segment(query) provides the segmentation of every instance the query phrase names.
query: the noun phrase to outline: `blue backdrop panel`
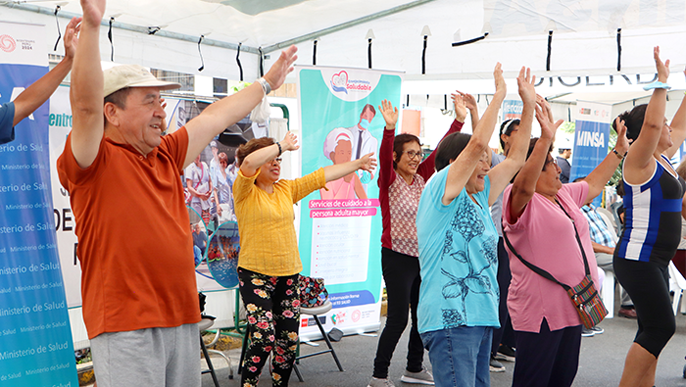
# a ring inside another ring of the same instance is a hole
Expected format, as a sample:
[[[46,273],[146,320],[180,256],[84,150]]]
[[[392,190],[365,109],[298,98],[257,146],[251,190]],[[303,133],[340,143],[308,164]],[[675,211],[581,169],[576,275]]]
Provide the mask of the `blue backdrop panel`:
[[[78,386],[72,340],[56,242],[53,209],[50,186],[48,132],[49,107],[47,103],[33,113],[33,119],[28,118],[17,124],[15,140],[0,147],[0,204],[2,208],[0,219],[0,386],[50,386],[73,387]],[[23,65],[0,65],[0,103],[8,103],[15,88],[26,88],[46,73],[47,67]]]

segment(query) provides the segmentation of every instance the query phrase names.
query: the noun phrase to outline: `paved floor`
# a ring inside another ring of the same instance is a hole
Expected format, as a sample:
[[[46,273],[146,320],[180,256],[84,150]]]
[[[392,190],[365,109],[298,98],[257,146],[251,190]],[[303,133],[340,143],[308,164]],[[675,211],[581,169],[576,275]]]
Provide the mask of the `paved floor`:
[[[636,329],[636,321],[618,317],[601,322],[605,332],[601,335],[582,339],[580,366],[574,383],[575,387],[617,386],[620,378],[626,353],[633,339]],[[340,373],[330,355],[324,355],[302,360],[299,366],[306,382],[300,383],[294,373],[290,385],[296,387],[345,387],[350,386],[365,387],[372,373],[377,337],[347,336],[334,345],[345,371]],[[686,346],[686,316],[677,315],[677,332],[662,353],[658,365],[656,387],[686,387],[686,379],[682,378],[682,371],[685,364]],[[398,346],[390,371],[392,381],[398,386],[411,386],[398,381],[403,371],[408,337],[407,330]],[[239,386],[240,376],[236,375],[234,380],[228,380],[228,369],[224,360],[213,356],[214,363],[217,367],[221,387]],[[491,373],[491,387],[510,387],[514,363],[505,363],[506,373]],[[233,362],[233,369],[235,373],[240,351],[233,350],[228,353]],[[203,378],[203,387],[213,387],[212,378],[206,374]],[[260,386],[271,386],[271,382],[265,370]],[[315,352],[317,348],[303,346],[302,353]],[[427,368],[431,367],[425,355]]]

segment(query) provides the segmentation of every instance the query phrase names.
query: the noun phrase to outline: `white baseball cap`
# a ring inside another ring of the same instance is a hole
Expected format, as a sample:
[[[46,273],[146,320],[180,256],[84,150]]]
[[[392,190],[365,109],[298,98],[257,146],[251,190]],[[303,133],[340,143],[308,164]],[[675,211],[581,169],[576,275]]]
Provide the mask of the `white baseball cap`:
[[[157,87],[163,90],[175,89],[181,87],[180,83],[161,81],[156,78],[146,69],[139,65],[132,64],[116,66],[103,71],[104,79],[104,96],[106,97],[119,90],[129,87]]]

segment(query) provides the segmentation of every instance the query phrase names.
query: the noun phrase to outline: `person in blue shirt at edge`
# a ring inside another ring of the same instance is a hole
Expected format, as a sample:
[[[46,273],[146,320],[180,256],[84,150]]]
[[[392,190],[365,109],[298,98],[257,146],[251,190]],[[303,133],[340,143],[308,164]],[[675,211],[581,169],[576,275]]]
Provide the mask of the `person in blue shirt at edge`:
[[[18,95],[14,101],[2,104],[0,107],[0,144],[4,144],[14,140],[15,136],[14,128],[18,123],[31,114],[48,100],[71,69],[77,44],[81,18],[74,17],[69,23],[66,28],[64,36],[65,55],[61,62],[50,71]]]
[[[561,148],[557,150],[559,151],[559,155],[556,160],[557,164],[561,168],[560,179],[561,183],[565,184],[570,182],[569,181],[571,173],[571,164],[569,163],[569,159],[572,153],[571,149],[567,148]]]
[[[519,93],[524,105],[519,130],[512,134],[513,142],[505,160],[492,169],[488,144],[494,130],[499,108],[506,94],[506,87],[499,62],[494,71],[496,89],[493,100],[478,123],[472,136],[455,132],[443,139],[436,151],[436,173],[427,184],[420,200],[417,218],[419,257],[422,278],[418,308],[418,329],[423,343],[429,354],[436,387],[453,386],[485,387],[490,385],[489,364],[493,329],[499,327],[499,291],[496,277],[498,264],[497,253],[498,236],[489,208],[524,164],[531,131],[536,95],[529,69],[522,68],[517,79]]]

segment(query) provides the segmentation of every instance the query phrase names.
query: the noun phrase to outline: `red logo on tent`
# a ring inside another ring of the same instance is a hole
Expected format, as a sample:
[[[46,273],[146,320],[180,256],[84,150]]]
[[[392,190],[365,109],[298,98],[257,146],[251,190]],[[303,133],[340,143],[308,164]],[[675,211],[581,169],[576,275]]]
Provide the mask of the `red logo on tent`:
[[[0,36],[0,49],[1,49],[6,52],[11,52],[15,50],[16,48],[16,41],[11,36],[4,34]]]

